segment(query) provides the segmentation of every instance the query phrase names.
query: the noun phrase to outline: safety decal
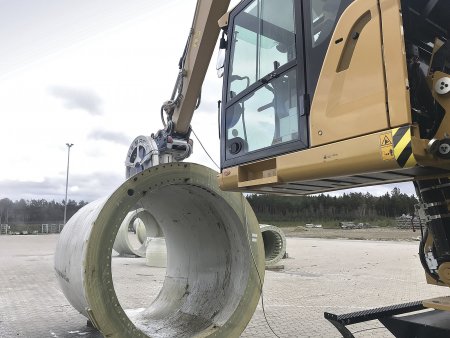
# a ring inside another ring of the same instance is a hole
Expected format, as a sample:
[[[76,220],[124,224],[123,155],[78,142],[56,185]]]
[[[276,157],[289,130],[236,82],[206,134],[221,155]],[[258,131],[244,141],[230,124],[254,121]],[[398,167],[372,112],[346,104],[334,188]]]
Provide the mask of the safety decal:
[[[382,159],[386,161],[395,159],[394,154],[393,137],[391,132],[387,133],[385,133],[380,135],[380,146]]]
[[[403,168],[408,167],[414,167],[417,163],[414,157],[412,149],[411,136],[411,132],[409,127],[402,127],[398,128],[392,130],[394,148],[394,152],[395,158],[400,166]]]

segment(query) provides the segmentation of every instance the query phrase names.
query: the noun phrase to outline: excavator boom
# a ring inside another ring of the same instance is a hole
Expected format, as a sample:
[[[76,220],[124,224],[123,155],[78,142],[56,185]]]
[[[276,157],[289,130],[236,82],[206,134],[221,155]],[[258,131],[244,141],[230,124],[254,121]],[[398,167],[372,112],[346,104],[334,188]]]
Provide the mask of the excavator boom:
[[[180,62],[181,81],[178,93],[179,99],[173,110],[172,120],[175,133],[182,135],[186,135],[189,131],[192,118],[194,112],[201,92],[201,88],[204,80],[209,63],[218,39],[220,28],[218,24],[219,20],[227,10],[231,0],[198,0],[195,12],[194,19],[185,52]]]

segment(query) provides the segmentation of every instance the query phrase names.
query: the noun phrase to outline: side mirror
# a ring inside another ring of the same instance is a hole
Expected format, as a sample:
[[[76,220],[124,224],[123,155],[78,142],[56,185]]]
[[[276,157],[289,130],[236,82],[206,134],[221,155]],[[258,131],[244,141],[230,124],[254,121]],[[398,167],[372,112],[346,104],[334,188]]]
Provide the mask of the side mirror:
[[[222,78],[224,74],[225,53],[225,49],[219,49],[217,61],[216,67],[217,73],[218,78]]]
[[[225,38],[225,31],[222,31],[222,36],[220,40],[218,56],[216,66],[217,74],[219,78],[223,77],[224,71],[224,66],[225,62],[227,45],[227,41]]]

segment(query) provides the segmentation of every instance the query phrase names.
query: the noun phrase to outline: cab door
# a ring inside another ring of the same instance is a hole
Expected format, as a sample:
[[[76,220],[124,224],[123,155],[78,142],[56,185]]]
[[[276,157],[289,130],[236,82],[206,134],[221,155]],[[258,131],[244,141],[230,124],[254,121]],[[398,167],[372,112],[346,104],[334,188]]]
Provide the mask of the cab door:
[[[302,17],[303,11],[301,1],[287,0],[246,0],[236,7],[230,15],[228,34],[228,45],[224,81],[221,127],[221,163],[222,168],[257,160],[308,147],[306,90],[305,61]]]

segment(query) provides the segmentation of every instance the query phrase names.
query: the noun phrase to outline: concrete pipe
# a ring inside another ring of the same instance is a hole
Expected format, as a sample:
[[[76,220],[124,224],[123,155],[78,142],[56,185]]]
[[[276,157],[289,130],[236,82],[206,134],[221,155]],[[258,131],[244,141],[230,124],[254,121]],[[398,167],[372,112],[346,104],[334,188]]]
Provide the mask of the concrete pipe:
[[[270,225],[261,224],[260,227],[264,244],[265,256],[265,262],[266,266],[273,266],[277,264],[284,256],[286,252],[286,239],[284,234],[282,230],[276,226]]]
[[[158,223],[149,211],[141,207],[128,213],[122,222],[117,234],[113,247],[113,249],[119,253],[119,255],[131,255],[141,257],[145,257],[146,253],[146,246],[145,241],[147,237],[158,237],[162,236],[162,232]],[[129,230],[131,223],[135,230],[137,239],[140,245],[133,244],[129,237]],[[134,227],[136,222],[136,227]]]
[[[150,168],[126,181],[110,197],[88,204],[72,217],[60,235],[55,254],[55,269],[60,287],[71,304],[84,315],[107,337],[158,337],[219,337],[228,338],[239,337],[250,320],[258,303],[264,275],[264,247],[257,219],[242,194],[223,192],[219,189],[215,172],[203,166],[185,163],[173,163]],[[163,286],[155,300],[145,310],[128,312],[129,316],[120,305],[115,292],[111,275],[111,254],[115,237],[124,218],[137,203],[153,215],[164,232],[167,248],[167,268]]]
[[[136,218],[133,223],[133,227],[135,231],[139,243],[144,244],[148,237],[147,234],[147,230],[145,225],[143,221],[139,218]]]
[[[166,243],[164,238],[159,238],[149,237],[148,239],[146,253],[146,265],[152,267],[159,267],[163,268],[167,266],[167,252]]]

